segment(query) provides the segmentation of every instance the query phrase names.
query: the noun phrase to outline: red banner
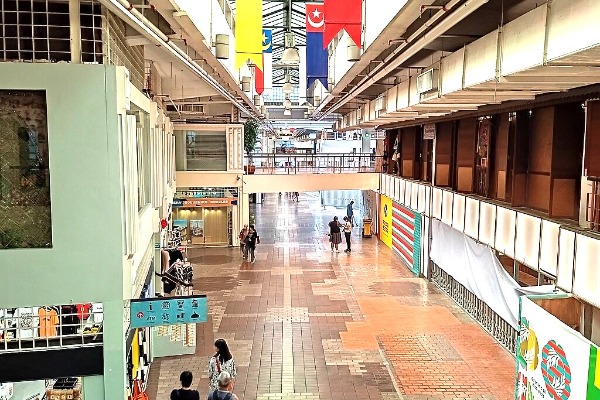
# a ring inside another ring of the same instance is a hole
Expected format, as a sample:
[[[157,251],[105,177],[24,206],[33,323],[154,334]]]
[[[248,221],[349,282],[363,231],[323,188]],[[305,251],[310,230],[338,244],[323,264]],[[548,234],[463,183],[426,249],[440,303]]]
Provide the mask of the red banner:
[[[306,3],[306,32],[318,32],[320,33],[324,32],[325,24],[324,12],[324,8],[323,4],[315,3]]]
[[[340,30],[345,29],[349,36],[360,49],[362,46],[361,36],[362,28],[362,0],[325,0],[324,6],[325,22],[323,46],[327,47]]]
[[[264,74],[263,70],[260,69],[259,66],[255,66],[255,87],[257,94],[261,95],[264,91]],[[262,63],[263,67],[261,68],[264,68],[264,54],[260,57],[262,57]]]

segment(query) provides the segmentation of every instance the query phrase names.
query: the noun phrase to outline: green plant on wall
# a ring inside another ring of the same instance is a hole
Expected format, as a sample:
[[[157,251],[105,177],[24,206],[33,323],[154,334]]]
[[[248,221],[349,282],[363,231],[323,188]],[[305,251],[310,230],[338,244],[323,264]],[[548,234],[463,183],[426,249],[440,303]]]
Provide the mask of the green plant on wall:
[[[246,153],[250,156],[255,147],[258,140],[259,132],[259,123],[254,119],[250,119],[245,122],[244,127],[244,149]]]

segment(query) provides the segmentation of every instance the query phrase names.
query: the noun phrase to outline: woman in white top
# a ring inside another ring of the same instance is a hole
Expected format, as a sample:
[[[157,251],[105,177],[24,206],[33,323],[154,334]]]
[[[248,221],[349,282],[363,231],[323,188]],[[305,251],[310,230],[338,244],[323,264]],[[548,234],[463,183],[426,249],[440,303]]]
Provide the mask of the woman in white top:
[[[349,217],[344,217],[344,223],[343,228],[344,226],[344,231],[347,247],[348,248],[344,251],[347,252],[351,252],[351,244],[350,239],[352,228],[352,224]]]
[[[226,341],[223,339],[217,339],[215,342],[215,348],[216,352],[210,360],[208,369],[210,392],[217,390],[219,387],[218,378],[222,371],[227,371],[233,379],[237,374],[237,372],[234,360],[231,354]]]

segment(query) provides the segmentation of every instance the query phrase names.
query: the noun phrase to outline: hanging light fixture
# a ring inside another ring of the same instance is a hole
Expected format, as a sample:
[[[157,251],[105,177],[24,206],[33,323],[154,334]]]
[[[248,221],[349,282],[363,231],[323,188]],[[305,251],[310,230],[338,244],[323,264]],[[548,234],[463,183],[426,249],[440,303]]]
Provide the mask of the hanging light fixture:
[[[286,98],[283,102],[284,109],[285,108],[287,109],[291,108],[292,104],[290,99],[287,96]]]
[[[286,72],[285,77],[285,82],[282,89],[284,93],[289,94],[292,92],[293,88],[291,81],[289,72]]]
[[[284,35],[285,45],[285,49],[282,54],[281,63],[291,66],[295,66],[299,65],[300,61],[300,56],[298,48],[295,45],[295,40],[293,32],[286,32]]]
[[[284,111],[283,115],[286,116],[290,116],[292,115],[291,110],[290,108],[285,108]]]

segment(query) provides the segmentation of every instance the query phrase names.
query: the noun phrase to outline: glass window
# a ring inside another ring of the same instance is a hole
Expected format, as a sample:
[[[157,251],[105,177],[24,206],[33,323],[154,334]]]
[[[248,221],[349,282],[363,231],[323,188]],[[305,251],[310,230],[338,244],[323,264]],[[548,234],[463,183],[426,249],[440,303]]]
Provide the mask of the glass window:
[[[48,164],[48,139],[46,97],[44,91],[14,91],[0,90],[0,249],[13,248],[47,248],[52,246],[50,194],[50,180]]]
[[[176,131],[176,166],[178,171],[227,171],[227,153],[226,136],[224,131]]]

